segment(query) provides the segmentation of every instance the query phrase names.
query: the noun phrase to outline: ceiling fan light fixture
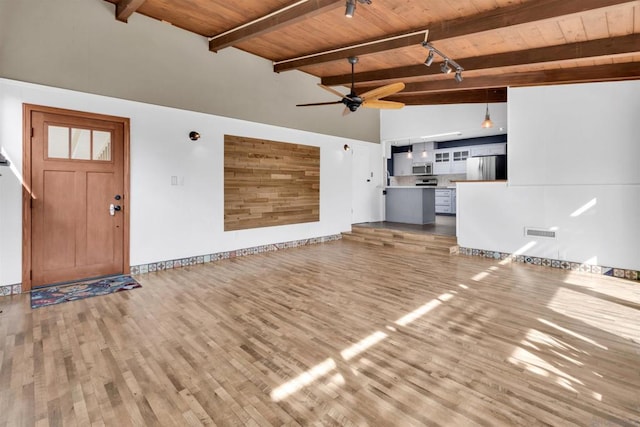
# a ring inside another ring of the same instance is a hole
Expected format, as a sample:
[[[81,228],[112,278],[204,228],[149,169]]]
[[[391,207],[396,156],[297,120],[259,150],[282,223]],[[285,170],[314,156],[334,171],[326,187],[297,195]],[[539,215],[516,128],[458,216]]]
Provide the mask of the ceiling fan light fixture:
[[[490,115],[488,107],[488,102],[486,106],[485,118],[481,125],[482,128],[491,128],[493,127],[493,123],[490,118]]]
[[[356,0],[346,0],[346,4],[345,17],[350,18],[352,18],[355,12],[356,4]]]

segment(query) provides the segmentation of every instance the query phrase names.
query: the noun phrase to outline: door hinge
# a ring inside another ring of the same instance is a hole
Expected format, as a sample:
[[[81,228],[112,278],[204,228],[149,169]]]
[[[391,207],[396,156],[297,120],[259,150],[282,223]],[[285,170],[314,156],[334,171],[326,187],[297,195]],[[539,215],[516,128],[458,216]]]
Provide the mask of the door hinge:
[[[32,210],[33,206],[33,198],[30,198],[30,207]]]
[[[30,135],[33,139],[34,133],[34,128],[32,127],[31,130]]]
[[[32,270],[30,270],[29,275],[29,279],[32,280]]]

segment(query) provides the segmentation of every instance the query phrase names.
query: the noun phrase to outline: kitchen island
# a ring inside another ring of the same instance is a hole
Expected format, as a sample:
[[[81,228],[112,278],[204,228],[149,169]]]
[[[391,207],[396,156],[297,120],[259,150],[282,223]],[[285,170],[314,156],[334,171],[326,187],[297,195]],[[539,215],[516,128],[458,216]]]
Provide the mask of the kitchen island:
[[[413,224],[428,224],[435,223],[435,187],[421,186],[388,186],[386,190],[385,210],[386,214],[386,221],[393,222]]]

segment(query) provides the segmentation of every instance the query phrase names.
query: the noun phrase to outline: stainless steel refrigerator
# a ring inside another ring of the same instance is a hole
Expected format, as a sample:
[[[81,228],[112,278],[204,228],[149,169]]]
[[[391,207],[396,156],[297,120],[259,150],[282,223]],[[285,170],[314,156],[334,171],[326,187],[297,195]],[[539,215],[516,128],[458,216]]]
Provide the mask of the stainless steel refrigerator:
[[[490,156],[472,157],[467,159],[467,173],[466,180],[505,180],[507,177],[507,168],[506,155],[494,155]]]

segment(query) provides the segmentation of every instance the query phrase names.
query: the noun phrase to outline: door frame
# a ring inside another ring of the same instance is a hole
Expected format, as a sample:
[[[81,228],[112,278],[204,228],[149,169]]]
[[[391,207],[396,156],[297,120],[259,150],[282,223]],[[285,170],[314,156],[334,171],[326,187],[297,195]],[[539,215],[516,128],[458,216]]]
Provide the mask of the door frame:
[[[102,120],[120,123],[123,127],[123,144],[124,158],[123,171],[124,175],[123,179],[124,189],[123,195],[126,202],[126,209],[123,209],[123,274],[130,274],[130,238],[129,234],[130,216],[130,118],[78,111],[66,109],[23,103],[23,159],[22,176],[23,180],[22,215],[22,291],[27,292],[31,290],[32,286],[31,272],[32,268],[32,214],[31,210],[32,166],[31,141],[32,137],[32,112],[38,112],[67,115],[83,118]]]

